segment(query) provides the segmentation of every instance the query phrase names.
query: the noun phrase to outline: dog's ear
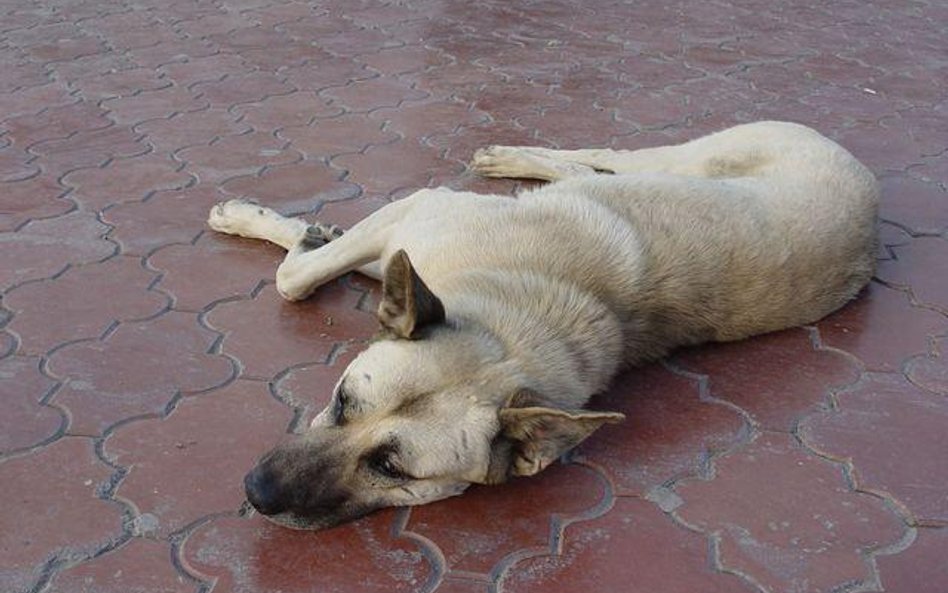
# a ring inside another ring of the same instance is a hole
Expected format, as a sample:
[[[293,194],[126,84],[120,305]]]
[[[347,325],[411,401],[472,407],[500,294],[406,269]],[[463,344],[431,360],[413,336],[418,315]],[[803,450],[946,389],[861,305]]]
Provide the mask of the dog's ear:
[[[564,410],[536,405],[540,401],[532,391],[524,390],[514,395],[505,407],[499,411],[501,434],[509,451],[508,475],[521,476],[533,475],[541,471],[567,451],[576,446],[604,424],[621,422],[626,417],[620,413],[587,411],[583,410]]]
[[[445,321],[445,312],[442,302],[433,294],[414,269],[405,251],[400,249],[389,260],[383,276],[382,298],[378,308],[377,316],[382,326],[393,332],[398,338],[414,339],[422,328]]]

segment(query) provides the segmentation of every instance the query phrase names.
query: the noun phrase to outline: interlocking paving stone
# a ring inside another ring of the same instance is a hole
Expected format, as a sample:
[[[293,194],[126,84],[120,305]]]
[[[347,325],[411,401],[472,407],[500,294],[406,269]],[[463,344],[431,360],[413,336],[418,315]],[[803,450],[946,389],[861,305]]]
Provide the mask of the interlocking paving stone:
[[[504,590],[515,592],[562,592],[586,590],[618,591],[630,589],[648,591],[698,591],[735,593],[755,590],[751,585],[732,575],[717,572],[712,568],[711,549],[701,536],[677,525],[653,505],[640,498],[617,499],[614,508],[605,516],[567,526],[564,550],[558,556],[540,555],[521,559],[510,567],[503,580]]]
[[[97,220],[93,214],[76,210],[65,215],[32,221],[22,227],[15,233],[0,233],[0,240],[3,244],[4,260],[8,267],[0,268],[0,287],[6,289],[26,281],[52,277],[61,272],[70,264],[82,264],[102,260],[116,252],[116,245],[104,239],[109,228]]]
[[[15,92],[0,94],[0,110],[2,121],[6,121],[17,116],[34,114],[42,110],[52,107],[69,105],[77,102],[79,98],[72,95],[66,86],[57,82],[23,88]]]
[[[3,125],[8,137],[15,145],[26,148],[41,141],[68,138],[78,131],[95,130],[108,127],[111,122],[106,116],[106,111],[93,104],[82,102],[77,102],[62,106],[54,106],[35,114],[19,116],[4,120]]]
[[[204,234],[194,245],[186,244],[171,245],[156,252],[148,259],[149,265],[163,273],[158,287],[172,296],[175,310],[200,311],[218,300],[251,295],[264,280],[272,281],[275,269],[285,254],[273,246],[266,248],[250,240],[239,242],[222,240],[216,234]]]
[[[180,243],[190,243],[206,230],[206,217],[212,206],[227,198],[215,184],[199,184],[180,190],[157,193],[145,202],[137,201],[122,203],[109,208],[101,213],[102,220],[113,227],[109,233],[109,238],[119,243],[124,254],[144,256],[158,248]]]
[[[189,147],[209,144],[221,137],[250,132],[252,128],[244,122],[240,122],[238,116],[224,109],[209,109],[177,114],[167,119],[155,119],[136,125],[135,130],[145,135],[149,144],[159,151],[169,153],[176,152],[180,160],[189,160],[180,156]],[[227,154],[219,158],[228,158]]]
[[[169,560],[172,555],[171,547],[168,543],[141,538],[133,538],[121,546],[89,561],[63,571],[56,576],[47,590],[53,593],[127,593],[132,592],[189,593],[199,591],[199,584],[176,570]]]
[[[8,143],[0,148],[0,182],[4,182],[21,181],[36,176],[40,171],[39,167],[34,163],[35,159],[25,151]],[[4,142],[0,139],[0,145]]]
[[[253,72],[246,74],[229,77],[217,82],[199,83],[194,85],[194,92],[199,93],[201,99],[207,101],[213,107],[226,107],[244,103],[258,102],[274,95],[285,95],[293,91],[293,87],[282,81],[280,77],[264,72]]]
[[[935,339],[933,354],[912,358],[905,364],[904,371],[907,378],[913,383],[934,393],[948,395],[948,345],[945,338]]]
[[[232,178],[220,185],[221,190],[235,197],[244,198],[264,203],[282,212],[295,213],[305,212],[314,208],[322,202],[355,197],[358,193],[358,187],[347,180],[342,180],[343,173],[320,162],[309,161],[267,169],[258,176],[241,176]]]
[[[268,167],[290,164],[301,160],[302,156],[298,151],[288,148],[286,141],[276,138],[271,133],[260,131],[252,131],[242,134],[233,134],[214,139],[212,143],[183,149],[175,153],[176,158],[187,163],[187,170],[195,175],[203,182],[218,183],[232,177],[257,173]]]
[[[948,545],[948,526],[936,529],[928,528],[919,530],[916,538],[906,550],[894,555],[880,556],[877,560],[881,576],[881,582],[886,593],[916,593],[927,590],[932,587],[939,587],[948,580],[948,563],[944,563],[944,551]]]
[[[673,480],[700,473],[709,455],[728,449],[745,435],[747,428],[739,413],[725,406],[702,399],[698,380],[675,374],[658,364],[621,375],[611,390],[591,403],[592,408],[625,413],[627,418],[621,425],[605,427],[579,447],[582,457],[602,466],[615,483],[620,493],[643,495]]]
[[[95,80],[98,76],[109,74],[121,70],[132,69],[140,67],[129,55],[112,52],[82,57],[66,62],[58,62],[48,66],[50,72],[56,74],[57,78],[65,82],[74,83],[85,80]]]
[[[112,160],[106,167],[81,169],[63,177],[62,183],[73,189],[70,196],[91,211],[98,211],[110,205],[124,202],[141,201],[151,196],[154,192],[180,189],[193,183],[193,177],[172,159],[156,154],[150,154],[133,158]]]
[[[155,90],[173,85],[171,80],[163,78],[153,70],[144,68],[136,68],[134,69],[125,69],[106,73],[95,77],[81,78],[75,83],[84,99],[91,102],[95,102],[110,98],[129,96],[148,90]]]
[[[437,172],[461,173],[460,164],[448,162],[439,156],[439,151],[409,139],[405,139],[397,142],[369,147],[364,153],[343,155],[333,159],[333,164],[349,171],[348,179],[359,184],[369,196],[387,196],[398,190],[412,189],[429,185],[429,181],[420,181],[428,176],[429,180]],[[403,163],[406,168],[394,168],[387,165],[394,162]]]
[[[104,100],[101,104],[103,108],[108,110],[109,117],[114,121],[120,124],[136,124],[152,119],[167,118],[177,113],[195,111],[209,107],[210,103],[206,99],[194,97],[188,90],[178,86],[171,86],[151,91],[147,91],[131,96]]]
[[[693,372],[708,375],[710,394],[738,406],[747,412],[764,430],[792,431],[801,415],[828,404],[827,398],[831,390],[853,382],[859,377],[858,369],[852,360],[832,350],[819,349],[812,343],[813,335],[805,329],[791,329],[743,341],[712,347],[701,347],[684,351],[675,357],[676,363]]]
[[[247,73],[252,71],[239,56],[234,54],[215,53],[207,56],[186,56],[186,59],[176,60],[166,64],[162,64],[159,69],[166,77],[182,88],[188,89],[203,82],[218,82],[226,75],[232,75],[236,72]]]
[[[948,526],[948,456],[944,455],[944,428],[948,421],[948,399],[912,387],[900,375],[881,375],[868,377],[864,382],[837,395],[839,410],[834,414],[814,416],[805,420],[802,433],[807,443],[833,458],[848,460],[853,465],[853,476],[860,489],[889,495],[906,507],[916,521]]]
[[[108,481],[113,471],[95,456],[92,440],[84,438],[68,437],[56,441],[44,448],[24,456],[12,458],[0,465],[0,479],[4,484],[4,494],[16,508],[16,513],[4,513],[4,527],[0,534],[0,550],[4,556],[0,571],[0,586],[6,591],[25,591],[41,575],[44,565],[59,560],[88,558],[122,536],[122,505],[115,501],[103,500],[96,496],[97,489]]]
[[[335,281],[318,288],[310,300],[297,304],[288,303],[281,298],[272,284],[265,285],[252,299],[230,301],[216,304],[207,317],[208,324],[225,335],[221,347],[223,352],[240,360],[245,374],[254,377],[272,378],[283,370],[295,365],[325,360],[336,344],[350,336],[369,337],[377,325],[374,315],[355,309],[363,294]]]
[[[384,77],[378,77],[363,81],[357,81],[347,86],[329,89],[322,92],[321,95],[331,99],[347,110],[355,113],[372,111],[376,109],[388,107],[396,107],[405,102],[417,101],[425,98],[427,93],[414,88],[396,78]]]
[[[374,145],[391,143],[400,137],[392,131],[384,128],[383,122],[350,114],[345,114],[337,117],[320,118],[306,126],[291,126],[280,130],[280,137],[289,140],[293,148],[302,152],[312,159],[324,159],[341,154],[361,152]]]
[[[102,340],[81,341],[67,345],[49,356],[48,373],[66,383],[57,393],[54,402],[70,411],[70,434],[97,435],[117,422],[146,414],[160,415],[176,395],[200,392],[222,385],[232,378],[234,371],[232,363],[226,357],[207,353],[217,338],[216,334],[197,323],[194,313],[168,312],[152,320],[123,323]]]
[[[174,62],[183,62],[192,59],[214,55],[220,52],[219,48],[200,36],[183,39],[181,38],[170,39],[145,48],[134,48],[126,51],[135,63],[143,67],[154,68]]]
[[[327,52],[326,56],[299,66],[289,68],[284,74],[288,82],[301,91],[320,91],[327,88],[342,86],[350,82],[365,80],[376,77],[378,73],[371,71],[363,64],[347,59],[331,56]]]
[[[181,402],[167,418],[147,420],[123,426],[106,441],[103,452],[113,463],[131,468],[116,492],[117,496],[134,504],[137,511],[155,519],[154,532],[167,535],[204,516],[238,509],[244,500],[242,478],[264,450],[276,443],[284,433],[292,415],[290,410],[270,396],[265,383],[239,380],[223,388]]]
[[[880,173],[889,172],[898,172],[925,162],[918,144],[903,128],[885,129],[883,134],[874,134],[865,126],[857,126],[842,131],[836,138],[864,163]],[[866,120],[877,121],[890,111],[874,102],[882,100],[876,95],[870,95],[873,99],[863,99],[861,95],[855,95],[859,90],[849,90],[850,95],[846,97],[828,97],[823,100],[828,110],[830,104],[844,103],[848,107],[860,100],[872,101],[875,108],[862,117]],[[803,103],[812,108],[814,102],[804,99]],[[853,119],[848,108],[845,112],[847,119]]]
[[[419,72],[431,68],[443,67],[449,64],[449,60],[437,51],[421,45],[412,45],[384,49],[374,53],[358,56],[357,61],[365,64],[374,70],[383,74],[395,76]]]
[[[908,288],[919,303],[948,314],[948,239],[921,237],[913,240],[908,244],[891,247],[897,261],[882,262],[877,275],[882,279],[893,284]]]
[[[80,131],[64,139],[44,141],[30,147],[32,153],[39,155],[38,163],[56,177],[80,168],[100,167],[108,163],[111,159],[144,155],[150,151],[150,147],[141,141],[143,135],[134,131],[131,126],[112,125],[104,128],[87,131]]]
[[[931,336],[944,332],[948,323],[946,317],[929,310],[912,306],[910,295],[873,282],[861,296],[849,305],[819,322],[817,326],[824,344],[847,352],[857,357],[870,370],[893,372],[898,370],[903,360],[913,355],[927,352]]]
[[[430,102],[406,104],[397,109],[380,108],[371,114],[372,118],[387,122],[386,128],[401,133],[404,137],[422,139],[435,134],[453,134],[460,128],[487,122],[487,114],[479,109],[473,109],[461,101],[430,101]]]
[[[66,188],[58,184],[51,175],[41,175],[24,180],[0,183],[0,231],[13,231],[32,219],[45,219],[65,214],[75,208],[75,202],[63,197],[67,192]]]
[[[476,487],[463,495],[441,503],[413,509],[407,530],[436,543],[444,556],[447,568],[454,572],[488,574],[511,555],[524,550],[548,552],[551,541],[557,540],[560,520],[577,516],[593,509],[604,497],[604,481],[587,468],[577,465],[557,466],[534,479],[514,479],[503,492],[496,488]]]
[[[20,336],[20,353],[43,354],[59,344],[85,338],[98,338],[115,322],[140,319],[157,315],[171,304],[165,295],[148,290],[156,275],[143,268],[137,258],[116,257],[97,264],[89,264],[72,268],[54,279],[26,284],[7,293],[5,304],[15,316],[7,328]],[[51,310],[56,310],[55,318],[48,315]]]
[[[0,417],[0,454],[33,446],[56,435],[65,422],[63,416],[53,408],[41,406],[41,402],[57,384],[39,371],[39,357],[8,356],[0,361],[0,397],[4,403],[4,412]]]
[[[881,181],[885,195],[894,197],[892,200],[883,200],[880,215],[883,219],[894,222],[907,228],[916,233],[936,234],[948,229],[948,193],[937,186],[899,175],[885,177]]]
[[[0,513],[0,590],[18,593],[52,591],[534,591],[612,590],[809,592],[863,590],[915,593],[946,590],[944,420],[948,326],[948,165],[946,8],[940,3],[684,3],[550,0],[542,2],[251,0],[139,2],[4,0],[0,15],[0,477],[8,503]],[[427,185],[507,195],[534,184],[478,178],[464,167],[473,151],[488,144],[636,148],[681,141],[734,124],[766,117],[812,124],[851,150],[883,179],[878,280],[852,303],[812,327],[676,353],[669,363],[626,372],[592,406],[627,412],[625,424],[604,428],[548,474],[421,508],[387,512],[320,534],[290,532],[241,509],[240,476],[287,431],[300,431],[327,402],[341,373],[374,331],[379,283],[350,274],[303,303],[283,303],[271,283],[282,250],[207,230],[206,213],[219,200],[244,197],[348,227],[391,201]]]
[[[490,583],[487,579],[464,578],[454,578],[448,577],[441,582],[436,590],[440,593],[488,593],[490,590]]]
[[[234,111],[240,114],[242,123],[249,124],[259,130],[273,130],[296,126],[310,125],[315,118],[324,118],[343,114],[343,109],[337,106],[332,106],[329,101],[320,97],[315,93],[307,91],[297,91],[287,95],[273,96],[259,102],[237,106]],[[296,145],[297,151],[302,149]]]
[[[182,552],[184,565],[196,577],[215,580],[215,592],[251,593],[258,591],[282,591],[289,593],[328,590],[379,593],[425,590],[433,576],[431,562],[416,540],[392,534],[393,511],[384,511],[355,524],[316,534],[291,530],[270,524],[258,516],[247,519],[228,517],[217,518],[202,526],[188,539]]]
[[[684,502],[675,513],[686,523],[718,538],[721,566],[748,575],[771,591],[826,590],[841,582],[871,582],[871,569],[864,557],[864,552],[893,544],[901,537],[904,526],[878,498],[851,491],[839,468],[809,454],[796,445],[792,437],[771,433],[762,436],[739,451],[715,461],[715,478],[710,481],[691,481],[678,487],[677,492]]]

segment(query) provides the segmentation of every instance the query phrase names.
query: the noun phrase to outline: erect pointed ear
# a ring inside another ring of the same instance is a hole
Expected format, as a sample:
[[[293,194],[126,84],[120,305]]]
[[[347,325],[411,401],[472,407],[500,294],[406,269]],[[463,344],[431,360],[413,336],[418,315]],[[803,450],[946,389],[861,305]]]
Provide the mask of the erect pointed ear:
[[[520,392],[511,398],[510,405],[499,411],[502,435],[511,443],[511,456],[508,474],[518,476],[534,475],[544,469],[563,454],[577,445],[605,423],[618,423],[626,417],[621,413],[568,410],[529,405],[531,397]],[[528,407],[517,407],[524,403],[528,403]]]
[[[409,339],[417,337],[418,331],[425,327],[445,320],[445,312],[442,302],[433,294],[414,269],[405,251],[400,249],[389,260],[383,276],[382,298],[378,308],[377,316],[381,324],[399,337]]]

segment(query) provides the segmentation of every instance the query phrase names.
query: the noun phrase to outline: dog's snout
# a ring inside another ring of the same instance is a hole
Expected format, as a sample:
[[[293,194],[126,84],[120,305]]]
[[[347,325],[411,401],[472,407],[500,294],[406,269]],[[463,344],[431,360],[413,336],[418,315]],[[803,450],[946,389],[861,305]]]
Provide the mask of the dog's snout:
[[[244,479],[245,491],[247,499],[257,511],[264,515],[272,515],[280,513],[286,510],[286,502],[281,495],[278,483],[274,475],[261,464],[256,467],[247,474]]]

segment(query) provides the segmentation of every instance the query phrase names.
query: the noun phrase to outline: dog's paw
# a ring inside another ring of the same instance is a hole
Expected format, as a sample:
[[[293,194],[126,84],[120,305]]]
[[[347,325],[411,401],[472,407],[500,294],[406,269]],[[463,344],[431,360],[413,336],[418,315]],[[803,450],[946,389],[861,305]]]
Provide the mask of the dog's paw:
[[[313,283],[308,281],[306,275],[295,259],[290,258],[285,260],[278,266],[275,277],[277,291],[285,300],[292,301],[297,301],[306,299],[312,293],[314,289]]]
[[[339,238],[344,234],[344,230],[336,225],[323,222],[317,221],[307,227],[306,234],[307,239],[318,239],[324,242],[329,242]]]
[[[471,159],[470,166],[474,171],[478,172],[489,169],[494,165],[497,159],[495,157],[502,147],[494,145],[476,150]]]
[[[476,151],[473,156],[470,165],[471,170],[486,177],[514,177],[524,169],[523,165],[524,156],[520,148],[494,145]]]
[[[270,209],[260,206],[252,201],[244,199],[232,199],[217,204],[211,208],[207,221],[209,226],[216,231],[231,234],[241,234],[249,224],[253,223],[254,219],[271,214]]]

